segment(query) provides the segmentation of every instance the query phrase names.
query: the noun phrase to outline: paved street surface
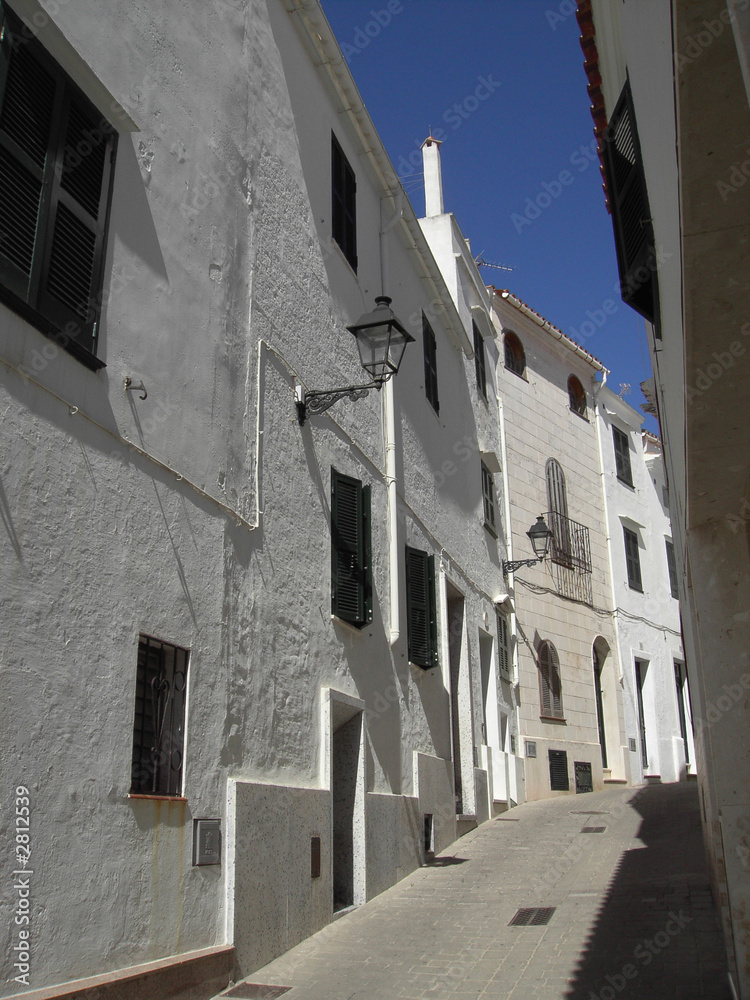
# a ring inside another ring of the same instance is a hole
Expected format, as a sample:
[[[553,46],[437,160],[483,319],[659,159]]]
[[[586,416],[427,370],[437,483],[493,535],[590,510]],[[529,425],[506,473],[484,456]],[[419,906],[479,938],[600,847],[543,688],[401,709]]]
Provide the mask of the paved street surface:
[[[435,864],[419,870],[365,906],[353,911],[247,979],[249,983],[290,987],[283,1000],[422,1000],[426,998],[480,1000],[629,1000],[731,1000],[723,944],[707,880],[695,783],[630,789],[615,786],[602,792],[522,805],[458,840]],[[508,926],[518,908],[555,907],[547,926]],[[247,991],[244,996],[279,995]]]

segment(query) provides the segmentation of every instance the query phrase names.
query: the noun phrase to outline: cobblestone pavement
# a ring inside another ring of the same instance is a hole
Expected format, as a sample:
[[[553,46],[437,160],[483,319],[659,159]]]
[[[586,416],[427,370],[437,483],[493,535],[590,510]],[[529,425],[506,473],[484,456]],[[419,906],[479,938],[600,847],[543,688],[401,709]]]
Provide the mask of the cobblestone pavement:
[[[723,943],[709,888],[703,850],[696,784],[684,784],[630,789],[612,787],[600,792],[525,804],[489,822],[456,842],[436,864],[420,869],[366,905],[351,912],[248,978],[248,982],[290,987],[283,1000],[422,1000],[427,997],[463,1000],[599,1000],[731,1000]],[[555,907],[547,926],[508,926],[518,908]]]

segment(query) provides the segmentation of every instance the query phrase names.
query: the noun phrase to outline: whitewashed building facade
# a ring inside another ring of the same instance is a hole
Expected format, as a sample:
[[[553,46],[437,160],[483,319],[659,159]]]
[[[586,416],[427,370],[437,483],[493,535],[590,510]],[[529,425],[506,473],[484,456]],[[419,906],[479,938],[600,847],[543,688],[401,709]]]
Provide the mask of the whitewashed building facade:
[[[337,910],[373,897],[489,815],[509,780],[497,695],[501,686],[496,607],[505,595],[494,480],[503,446],[478,380],[472,310],[457,309],[361,101],[317,1],[275,0],[152,8],[17,0],[3,6],[0,204],[16,235],[0,242],[1,557],[4,817],[12,817],[17,854],[2,857],[4,883],[25,859],[33,873],[20,924],[6,920],[2,996],[37,988],[127,990],[132,997],[200,990],[208,997],[324,926]],[[299,422],[296,403],[305,392],[367,383],[348,329],[383,293],[412,337],[399,374],[380,391]],[[491,328],[477,320],[491,369],[495,350]]]
[[[680,621],[676,561],[669,512],[669,499],[659,438],[641,428],[645,418],[605,385],[597,392],[597,411],[605,488],[616,627],[622,673],[624,711],[632,780],[635,785],[647,780],[673,782],[695,773],[692,717]]]
[[[664,4],[643,0],[577,0],[592,116],[602,161],[607,203],[612,213],[623,298],[645,318],[654,375],[654,392],[663,443],[683,619],[686,661],[694,712],[695,746],[702,819],[716,902],[723,922],[733,993],[742,1000],[750,999],[750,838],[750,758],[747,716],[750,700],[748,637],[750,431],[744,418],[750,394],[747,308],[750,260],[746,251],[750,210],[747,137],[750,132],[750,10],[745,0],[675,0]]]

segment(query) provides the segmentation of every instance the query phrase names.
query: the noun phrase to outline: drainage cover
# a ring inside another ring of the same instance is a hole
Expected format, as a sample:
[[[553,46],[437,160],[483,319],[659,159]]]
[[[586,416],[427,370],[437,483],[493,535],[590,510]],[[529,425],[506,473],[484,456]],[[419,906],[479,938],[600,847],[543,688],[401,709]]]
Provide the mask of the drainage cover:
[[[610,814],[606,811],[580,810],[576,811],[571,811],[570,814],[573,815],[606,815]]]
[[[602,826],[588,826],[582,828],[581,833],[601,833],[605,831],[606,827]]]
[[[539,926],[548,924],[551,917],[555,911],[556,907],[534,907],[530,908],[522,908],[518,910],[509,923],[509,926]]]
[[[240,998],[242,1000],[273,1000],[288,991],[292,987],[284,987],[250,983],[240,983],[227,992],[221,995],[225,997]]]

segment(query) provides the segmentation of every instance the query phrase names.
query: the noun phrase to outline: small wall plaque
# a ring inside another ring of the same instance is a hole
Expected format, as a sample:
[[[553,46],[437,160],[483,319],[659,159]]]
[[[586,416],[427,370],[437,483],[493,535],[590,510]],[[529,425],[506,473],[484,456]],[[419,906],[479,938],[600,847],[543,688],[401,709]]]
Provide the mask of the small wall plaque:
[[[217,865],[221,863],[221,835],[219,819],[194,819],[193,866]]]

